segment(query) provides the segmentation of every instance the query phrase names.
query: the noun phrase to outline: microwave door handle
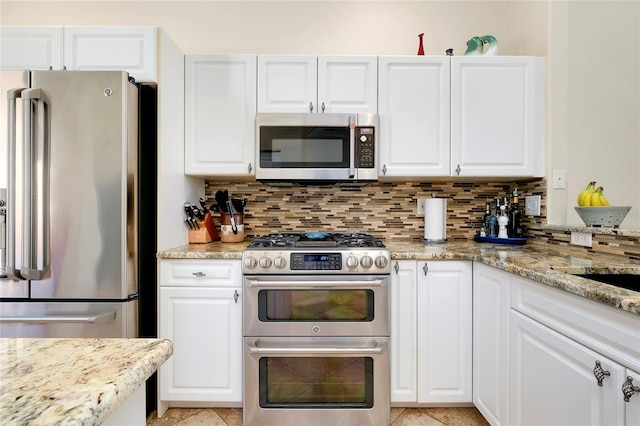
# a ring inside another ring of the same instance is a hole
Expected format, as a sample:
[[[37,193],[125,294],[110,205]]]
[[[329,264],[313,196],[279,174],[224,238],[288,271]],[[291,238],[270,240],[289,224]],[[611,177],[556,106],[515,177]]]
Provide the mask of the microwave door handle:
[[[350,155],[349,178],[352,179],[355,177],[355,116],[349,116],[349,128],[350,150]]]
[[[17,121],[16,107],[17,99],[21,97],[22,92],[26,88],[16,88],[7,91],[8,131],[8,180],[6,214],[6,272],[9,277],[18,280],[24,280],[16,266],[15,254],[16,228],[16,190],[17,186],[16,179],[16,151],[17,147],[16,143]]]
[[[49,140],[47,120],[48,101],[42,89],[27,89],[22,92],[23,104],[23,136],[24,142],[23,177],[25,193],[23,201],[23,267],[20,272],[26,279],[41,280],[48,274],[50,265],[49,243]],[[35,104],[37,117],[37,129],[32,128],[34,115],[31,107]]]

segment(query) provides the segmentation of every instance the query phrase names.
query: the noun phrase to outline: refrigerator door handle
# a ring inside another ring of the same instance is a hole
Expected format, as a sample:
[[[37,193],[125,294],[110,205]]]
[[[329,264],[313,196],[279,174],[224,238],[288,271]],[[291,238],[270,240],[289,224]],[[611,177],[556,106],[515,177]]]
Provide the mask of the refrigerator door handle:
[[[49,141],[47,115],[49,102],[43,90],[37,88],[22,90],[23,108],[24,167],[23,172],[24,191],[23,210],[23,265],[20,269],[22,277],[34,280],[41,280],[48,275],[50,267],[49,236]],[[35,105],[35,115],[33,110]]]
[[[13,323],[36,324],[67,323],[106,323],[115,320],[116,316],[116,311],[108,311],[96,314],[82,315],[62,315],[31,317],[0,317],[0,323]]]
[[[10,278],[18,280],[24,280],[24,277],[20,274],[20,270],[16,266],[15,258],[16,224],[16,175],[17,171],[16,166],[16,136],[17,132],[16,128],[17,124],[16,103],[22,92],[26,88],[16,88],[7,91],[7,104],[8,118],[7,122],[8,132],[8,181],[6,211],[6,273]]]

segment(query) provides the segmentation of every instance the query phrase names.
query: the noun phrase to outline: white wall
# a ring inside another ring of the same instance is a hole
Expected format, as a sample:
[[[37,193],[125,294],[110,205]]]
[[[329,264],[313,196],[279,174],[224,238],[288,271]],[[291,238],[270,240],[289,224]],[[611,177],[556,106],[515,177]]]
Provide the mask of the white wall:
[[[476,35],[492,34],[500,41],[500,54],[546,56],[547,78],[547,177],[556,169],[566,170],[567,190],[548,190],[548,222],[556,224],[581,224],[573,209],[576,194],[592,179],[603,185],[612,204],[634,206],[622,226],[640,230],[640,88],[637,77],[640,73],[640,1],[483,1],[265,1],[4,1],[0,2],[0,25],[151,25],[163,27],[185,54],[223,53],[360,54],[416,54],[418,42],[417,33],[425,32],[426,54],[443,54],[445,49],[453,48],[456,55],[463,55],[468,39]]]

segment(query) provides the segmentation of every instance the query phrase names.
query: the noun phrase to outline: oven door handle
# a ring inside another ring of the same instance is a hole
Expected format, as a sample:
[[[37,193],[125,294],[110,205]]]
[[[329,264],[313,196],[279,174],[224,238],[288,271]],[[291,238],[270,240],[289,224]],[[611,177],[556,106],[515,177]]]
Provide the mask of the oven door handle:
[[[374,287],[383,287],[388,286],[387,280],[355,281],[314,281],[292,280],[272,280],[268,279],[262,280],[245,278],[246,286],[251,287],[276,288],[285,288],[289,290],[294,289],[307,289],[314,288],[351,290],[356,289],[366,289]]]
[[[337,354],[341,355],[350,354],[374,354],[372,355],[383,353],[386,349],[386,345],[378,345],[371,347],[358,348],[356,347],[346,347],[342,348],[338,347],[321,347],[315,346],[299,347],[295,346],[291,347],[259,347],[251,342],[246,342],[249,352],[255,354],[282,354],[311,355],[324,355]]]

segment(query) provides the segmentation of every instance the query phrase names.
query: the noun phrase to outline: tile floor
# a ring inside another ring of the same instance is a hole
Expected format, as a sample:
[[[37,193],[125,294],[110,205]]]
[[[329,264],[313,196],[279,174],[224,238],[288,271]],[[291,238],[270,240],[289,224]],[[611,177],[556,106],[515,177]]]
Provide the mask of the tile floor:
[[[391,408],[391,426],[439,426],[443,425],[450,426],[476,426],[488,424],[479,412],[474,408]],[[215,426],[242,426],[242,409],[238,408],[170,408],[161,419],[158,419],[155,412],[151,413],[147,420],[147,426],[194,426],[198,425]]]

